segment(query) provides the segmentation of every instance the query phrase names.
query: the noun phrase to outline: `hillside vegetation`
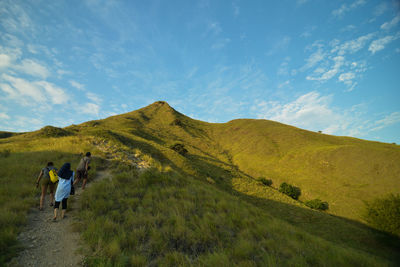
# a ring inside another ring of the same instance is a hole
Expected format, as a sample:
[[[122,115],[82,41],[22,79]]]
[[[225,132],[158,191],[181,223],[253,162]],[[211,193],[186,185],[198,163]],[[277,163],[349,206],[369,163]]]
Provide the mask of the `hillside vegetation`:
[[[400,193],[400,149],[396,145],[372,142],[346,137],[337,137],[307,131],[267,120],[237,120],[221,124],[213,124],[191,119],[176,111],[164,102],[156,102],[150,106],[128,113],[64,128],[47,127],[35,132],[20,134],[8,134],[0,140],[0,176],[3,184],[0,202],[0,227],[1,262],[15,254],[15,238],[24,223],[24,215],[33,202],[35,177],[47,161],[52,160],[59,165],[68,160],[75,166],[79,158],[79,154],[90,150],[96,157],[92,173],[113,153],[115,176],[111,184],[103,181],[84,193],[82,204],[82,235],[92,250],[87,261],[93,265],[140,265],[145,262],[162,265],[229,266],[233,264],[249,265],[325,265],[329,266],[348,265],[384,266],[395,265],[399,260],[399,238],[373,229],[365,225],[363,220],[364,202],[389,193]],[[140,175],[129,164],[129,155],[141,155],[154,169]],[[278,187],[284,181],[301,189],[299,201],[279,192]],[[329,210],[322,212],[310,209],[302,202],[318,199],[329,203]],[[267,186],[260,182],[259,176],[272,180],[272,186]]]

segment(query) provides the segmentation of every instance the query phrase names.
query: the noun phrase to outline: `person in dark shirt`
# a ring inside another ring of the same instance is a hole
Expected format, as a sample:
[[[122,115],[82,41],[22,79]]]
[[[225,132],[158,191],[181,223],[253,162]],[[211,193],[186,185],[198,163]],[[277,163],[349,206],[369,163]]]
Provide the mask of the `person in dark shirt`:
[[[56,184],[50,181],[49,170],[53,169],[57,170],[54,166],[53,162],[48,162],[46,167],[43,168],[40,173],[37,179],[36,186],[38,189],[40,184],[41,186],[41,190],[40,205],[39,210],[43,211],[43,205],[47,191],[48,186],[49,187],[50,193],[50,206],[54,206],[54,190],[56,186]]]
[[[89,165],[91,160],[91,152],[87,152],[85,157],[82,158],[76,169],[76,178],[74,184],[74,185],[80,181],[82,179],[83,179],[82,188],[84,190],[87,182],[88,174],[88,170],[90,169]]]

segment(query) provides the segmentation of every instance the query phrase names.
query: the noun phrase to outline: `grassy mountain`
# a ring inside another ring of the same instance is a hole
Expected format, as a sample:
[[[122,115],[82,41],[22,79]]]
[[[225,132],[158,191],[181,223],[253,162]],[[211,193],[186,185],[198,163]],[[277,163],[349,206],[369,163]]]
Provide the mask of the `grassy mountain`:
[[[104,164],[104,159],[113,157],[115,177],[112,183],[102,182],[86,192],[82,204],[82,235],[92,250],[91,265],[140,265],[144,262],[161,265],[266,265],[353,265],[384,266],[395,264],[399,259],[399,239],[365,226],[362,219],[363,202],[388,193],[400,192],[399,170],[400,148],[395,145],[372,142],[346,137],[337,137],[307,131],[267,120],[235,120],[227,123],[213,124],[191,119],[176,111],[164,102],[157,102],[144,108],[128,113],[64,128],[46,127],[38,131],[16,135],[10,134],[0,139],[0,178],[6,186],[1,188],[0,215],[0,246],[4,260],[12,255],[16,235],[24,222],[24,214],[33,201],[35,193],[33,186],[35,176],[49,159],[59,165],[66,161],[76,164],[80,153],[91,150],[96,157],[91,175]],[[154,169],[139,176],[129,165],[129,156],[136,154],[150,163]],[[276,190],[281,182],[287,182],[301,188],[302,193],[298,202]],[[318,198],[329,203],[329,210],[325,212],[314,211],[305,206],[303,201]],[[272,187],[265,186],[257,179],[261,176],[273,180]],[[179,143],[188,151],[183,155],[170,148]]]
[[[191,119],[179,113],[164,102],[157,102],[149,106],[134,112],[108,118],[100,122],[90,122],[125,136],[135,135],[150,143],[161,152],[174,143],[183,143],[189,151],[186,164],[192,168],[186,170],[201,176],[214,176],[213,178],[232,187],[241,193],[241,178],[252,184],[260,176],[272,179],[275,187],[285,181],[302,188],[301,201],[318,198],[328,201],[330,205],[329,213],[360,221],[363,202],[384,194],[400,192],[400,147],[396,145],[361,140],[353,138],[332,136],[303,130],[290,126],[267,120],[250,120],[242,119],[219,124],[211,124]],[[175,164],[181,168],[179,160],[170,155],[161,155],[160,159],[178,160]],[[262,193],[248,192],[259,197],[263,197]]]

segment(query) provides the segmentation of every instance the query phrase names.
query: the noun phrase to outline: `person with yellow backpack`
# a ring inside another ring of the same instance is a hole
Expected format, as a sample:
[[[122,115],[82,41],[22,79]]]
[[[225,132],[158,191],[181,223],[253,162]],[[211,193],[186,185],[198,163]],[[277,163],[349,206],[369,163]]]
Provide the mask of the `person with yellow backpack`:
[[[47,188],[49,188],[50,194],[50,206],[54,206],[54,193],[56,185],[56,180],[55,182],[53,177],[55,172],[56,177],[57,175],[57,170],[54,166],[53,162],[48,162],[46,167],[43,168],[40,173],[37,179],[36,186],[38,189],[40,184],[41,186],[41,190],[40,205],[39,210],[43,211],[43,206],[45,198],[45,196],[47,192]]]

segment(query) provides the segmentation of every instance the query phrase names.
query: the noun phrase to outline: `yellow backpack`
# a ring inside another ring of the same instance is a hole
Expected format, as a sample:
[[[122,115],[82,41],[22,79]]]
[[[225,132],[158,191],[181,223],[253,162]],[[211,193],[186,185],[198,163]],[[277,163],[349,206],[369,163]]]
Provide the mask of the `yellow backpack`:
[[[51,169],[49,172],[50,179],[52,183],[54,183],[58,182],[59,179],[57,173],[55,169]]]

